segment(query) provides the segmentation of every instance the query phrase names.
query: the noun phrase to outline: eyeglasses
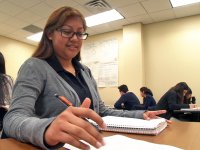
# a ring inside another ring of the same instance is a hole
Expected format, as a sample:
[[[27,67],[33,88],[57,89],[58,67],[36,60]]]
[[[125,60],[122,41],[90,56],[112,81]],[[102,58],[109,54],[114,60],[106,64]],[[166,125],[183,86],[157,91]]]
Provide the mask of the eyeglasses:
[[[84,32],[76,32],[70,31],[63,29],[58,29],[56,30],[60,32],[62,37],[68,38],[72,38],[75,34],[77,38],[82,40],[86,40],[89,34]]]

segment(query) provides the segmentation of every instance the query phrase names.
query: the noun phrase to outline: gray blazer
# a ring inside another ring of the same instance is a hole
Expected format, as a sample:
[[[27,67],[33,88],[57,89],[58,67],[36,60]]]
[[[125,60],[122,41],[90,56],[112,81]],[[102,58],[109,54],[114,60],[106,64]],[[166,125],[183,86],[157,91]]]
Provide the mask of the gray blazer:
[[[43,137],[45,130],[58,114],[59,114],[68,107],[62,103],[56,98],[54,96],[55,93],[62,95],[69,99],[73,104],[73,105],[77,107],[81,106],[79,98],[77,94],[74,90],[63,78],[59,76],[49,64],[45,61],[40,59],[34,58],[29,58],[21,67],[18,76],[13,89],[13,93],[11,105],[9,110],[4,119],[4,132],[10,137],[16,138],[18,140],[31,143],[45,149],[49,149],[44,145]],[[144,111],[122,111],[110,109],[105,106],[102,101],[100,97],[98,92],[96,83],[90,72],[89,68],[83,65],[81,72],[88,86],[92,96],[93,105],[94,111],[98,113],[101,116],[105,116],[109,115],[116,116],[123,116],[137,118],[143,118]],[[63,146],[63,144],[59,144],[51,148],[57,148]]]

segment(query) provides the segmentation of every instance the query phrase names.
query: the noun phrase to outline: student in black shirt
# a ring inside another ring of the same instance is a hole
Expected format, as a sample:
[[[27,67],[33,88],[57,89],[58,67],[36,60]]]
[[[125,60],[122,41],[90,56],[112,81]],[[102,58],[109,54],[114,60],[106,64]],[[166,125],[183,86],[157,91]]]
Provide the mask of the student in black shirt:
[[[132,92],[129,92],[128,89],[127,85],[124,85],[124,84],[118,87],[118,88],[121,95],[121,96],[116,102],[114,105],[115,108],[118,109],[130,110],[134,110],[135,108],[135,106],[140,105],[140,102],[136,95]]]
[[[161,98],[158,102],[156,106],[156,109],[163,109],[167,110],[167,113],[163,115],[159,115],[164,118],[169,119],[173,116],[174,117],[176,117],[174,113],[173,112],[174,110],[178,110],[182,108],[193,108],[197,106],[193,104],[183,104],[184,95],[186,94],[189,88],[187,84],[184,82],[180,82],[173,87],[168,90]]]

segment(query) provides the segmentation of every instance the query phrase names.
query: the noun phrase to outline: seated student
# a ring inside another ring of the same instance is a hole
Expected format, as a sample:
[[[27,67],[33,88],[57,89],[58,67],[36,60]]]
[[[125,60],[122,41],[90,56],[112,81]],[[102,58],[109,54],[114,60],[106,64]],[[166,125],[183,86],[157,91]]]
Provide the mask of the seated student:
[[[3,126],[3,120],[4,116],[7,111],[7,105],[11,104],[10,103],[11,94],[12,90],[12,84],[13,86],[12,78],[8,75],[6,74],[5,61],[3,54],[0,51],[0,131],[2,130]]]
[[[140,93],[143,99],[143,104],[142,104],[138,107],[137,105],[138,109],[142,109],[144,110],[151,109],[149,110],[153,109],[154,106],[156,106],[156,102],[154,98],[153,99],[153,94],[151,90],[149,88],[145,87],[141,87],[140,89]]]
[[[136,105],[140,105],[140,102],[136,95],[132,92],[129,92],[128,89],[127,85],[124,85],[124,84],[118,87],[121,97],[116,101],[116,103],[114,105],[115,108],[118,109],[130,110],[134,110]]]
[[[88,118],[96,122],[101,128],[107,128],[101,117],[106,115],[149,119],[154,118],[158,115],[166,112],[165,110],[155,111],[121,111],[107,108],[103,103],[100,97],[96,83],[89,68],[80,62],[80,56],[83,40],[86,40],[88,35],[86,32],[86,22],[83,15],[77,10],[71,7],[64,6],[64,7],[59,8],[51,14],[44,28],[41,40],[33,56],[22,65],[19,71],[13,90],[11,105],[7,113],[4,118],[3,125],[3,132],[5,136],[35,145],[44,149],[57,149],[62,147],[65,142],[80,149],[89,149],[89,145],[81,141],[82,140],[97,148],[98,148],[104,145],[103,137],[101,133],[96,130],[96,128],[83,118]],[[66,97],[71,103],[66,104],[61,102],[56,95],[57,94]]]
[[[195,104],[196,103],[196,99],[193,95],[192,97],[192,91],[189,87],[189,89],[185,95],[184,98],[183,103],[186,104]]]
[[[177,117],[173,112],[174,110],[178,110],[182,108],[193,108],[197,106],[193,104],[183,104],[183,100],[184,96],[187,92],[189,89],[188,85],[184,82],[180,82],[168,90],[161,98],[158,102],[156,106],[156,109],[163,109],[167,110],[167,113],[165,114],[159,115],[162,117],[168,119],[170,119],[172,116],[176,118]]]

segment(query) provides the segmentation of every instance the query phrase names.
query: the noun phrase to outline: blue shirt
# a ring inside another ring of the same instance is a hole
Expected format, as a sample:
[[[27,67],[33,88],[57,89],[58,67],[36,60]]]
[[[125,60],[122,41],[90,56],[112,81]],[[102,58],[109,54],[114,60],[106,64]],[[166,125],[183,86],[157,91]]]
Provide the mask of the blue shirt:
[[[131,92],[126,92],[128,93],[123,94],[119,99],[114,105],[115,108],[118,109],[132,110],[136,109],[135,108],[134,109],[135,105],[140,105],[140,101],[139,100],[135,94]],[[121,104],[124,103],[124,108],[122,108]]]

